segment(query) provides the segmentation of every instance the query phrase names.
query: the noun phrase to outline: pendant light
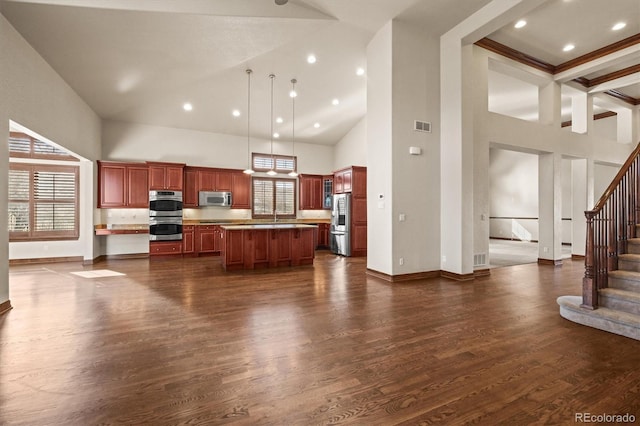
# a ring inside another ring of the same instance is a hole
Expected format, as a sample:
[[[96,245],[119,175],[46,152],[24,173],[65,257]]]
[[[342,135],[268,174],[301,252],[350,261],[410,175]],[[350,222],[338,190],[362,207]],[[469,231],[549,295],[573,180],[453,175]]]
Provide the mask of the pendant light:
[[[297,168],[297,162],[295,158],[295,99],[297,95],[295,88],[295,84],[298,82],[295,78],[291,80],[292,85],[292,89],[290,93],[292,100],[292,159],[294,162],[294,169],[287,174],[292,177],[298,177]]]
[[[275,170],[275,160],[273,156],[273,121],[274,123],[273,114],[274,83],[275,75],[270,73],[269,77],[271,80],[271,112],[270,121],[271,125],[270,130],[271,137],[270,142],[271,166],[271,169],[267,173],[267,175],[272,176],[276,175],[277,173]]]
[[[251,94],[251,78],[252,70],[247,68],[246,72],[248,77],[248,89],[247,94],[248,92],[247,113],[247,149],[248,167],[243,172],[249,175],[254,173],[254,170],[252,168],[252,161],[250,149],[250,116]]]

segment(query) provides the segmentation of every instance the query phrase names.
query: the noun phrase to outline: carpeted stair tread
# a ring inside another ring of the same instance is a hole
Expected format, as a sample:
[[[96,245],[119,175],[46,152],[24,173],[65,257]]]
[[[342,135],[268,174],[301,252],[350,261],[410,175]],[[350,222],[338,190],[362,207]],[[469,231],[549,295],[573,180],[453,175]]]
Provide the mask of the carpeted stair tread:
[[[634,262],[640,262],[640,254],[622,254],[617,257],[621,260],[622,260]]]
[[[582,300],[581,296],[562,296],[557,299],[557,303],[560,305],[560,314],[564,318],[577,323],[628,337],[636,340],[640,340],[640,315],[602,307],[594,310],[590,310],[580,307]]]
[[[623,279],[630,280],[640,281],[640,272],[631,271],[623,270],[615,270],[608,273],[609,277],[619,278]]]
[[[600,290],[600,294],[603,294],[609,297],[613,297],[615,298],[627,300],[636,303],[640,303],[640,293],[632,291],[620,289],[612,288],[607,288]]]

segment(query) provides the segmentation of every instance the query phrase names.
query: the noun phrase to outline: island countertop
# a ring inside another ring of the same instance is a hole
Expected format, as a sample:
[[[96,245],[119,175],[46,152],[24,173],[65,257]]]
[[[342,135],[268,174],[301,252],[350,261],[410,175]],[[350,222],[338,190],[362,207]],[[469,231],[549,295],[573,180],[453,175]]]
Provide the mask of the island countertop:
[[[261,223],[257,224],[224,224],[219,226],[225,230],[258,230],[265,229],[263,230],[276,229],[296,229],[313,228],[317,228],[317,225],[308,224],[292,223]]]

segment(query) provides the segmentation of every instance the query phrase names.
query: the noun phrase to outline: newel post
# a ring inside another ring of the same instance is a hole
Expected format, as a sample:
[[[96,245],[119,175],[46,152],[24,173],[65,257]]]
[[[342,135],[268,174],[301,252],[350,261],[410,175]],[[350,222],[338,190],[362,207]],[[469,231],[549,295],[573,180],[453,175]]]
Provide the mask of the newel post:
[[[597,309],[597,287],[594,282],[594,218],[597,212],[593,211],[585,211],[587,230],[586,240],[585,263],[585,274],[583,280],[583,284],[582,297],[583,299],[581,307],[592,310]]]

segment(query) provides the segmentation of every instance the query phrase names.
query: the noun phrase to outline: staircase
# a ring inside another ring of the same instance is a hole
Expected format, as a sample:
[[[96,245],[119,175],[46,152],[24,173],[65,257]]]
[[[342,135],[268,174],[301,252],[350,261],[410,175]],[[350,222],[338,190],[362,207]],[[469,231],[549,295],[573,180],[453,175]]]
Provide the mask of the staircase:
[[[562,317],[574,322],[634,339],[640,340],[640,237],[640,215],[640,143],[631,154],[592,211],[585,212],[587,219],[587,239],[582,296],[562,296],[557,299]]]

